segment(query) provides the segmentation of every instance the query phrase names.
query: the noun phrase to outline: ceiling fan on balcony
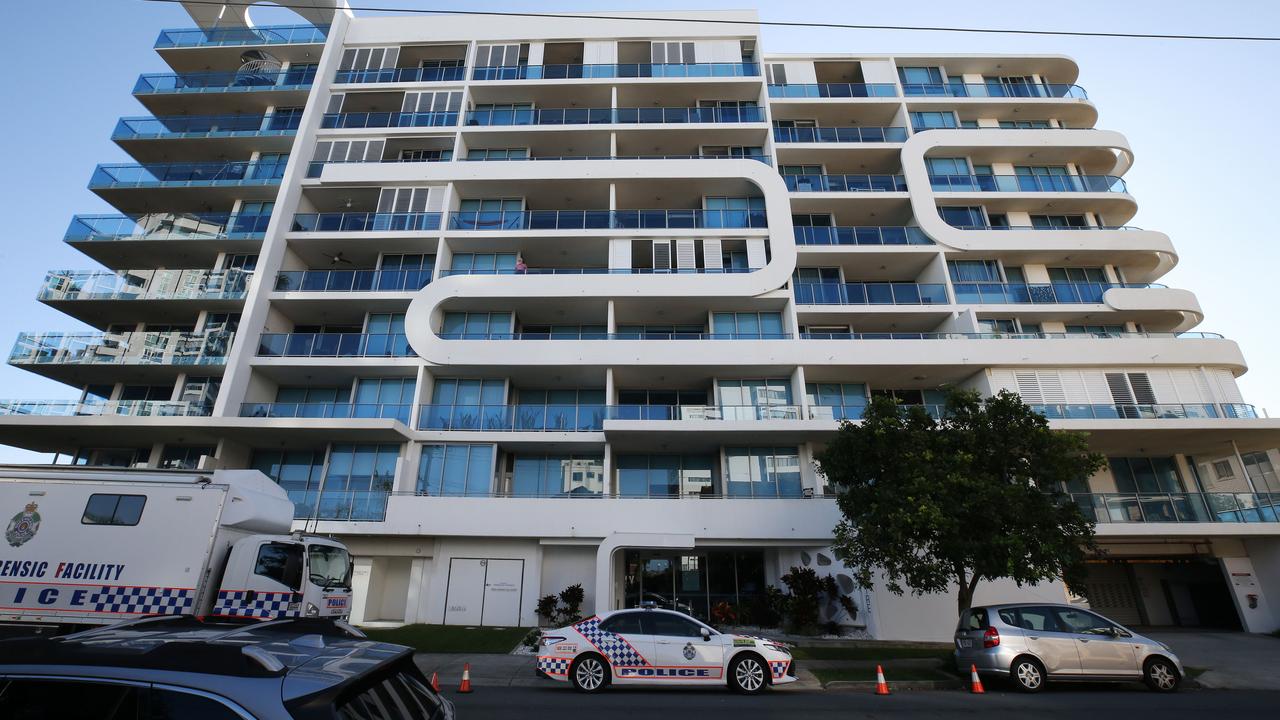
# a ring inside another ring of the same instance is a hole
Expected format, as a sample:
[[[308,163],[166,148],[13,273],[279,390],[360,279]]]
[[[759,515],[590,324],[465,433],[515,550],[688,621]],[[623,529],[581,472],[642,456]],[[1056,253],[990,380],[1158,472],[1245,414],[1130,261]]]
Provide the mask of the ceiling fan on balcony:
[[[329,258],[331,265],[338,265],[342,264],[353,265],[354,263],[344,257],[342,250],[332,254],[320,253],[325,257]]]

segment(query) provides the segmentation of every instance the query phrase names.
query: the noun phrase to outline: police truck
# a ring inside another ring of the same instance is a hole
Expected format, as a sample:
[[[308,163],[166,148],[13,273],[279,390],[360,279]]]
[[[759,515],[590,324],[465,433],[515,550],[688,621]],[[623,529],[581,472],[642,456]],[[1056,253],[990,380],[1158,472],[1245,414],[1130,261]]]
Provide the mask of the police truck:
[[[148,615],[186,615],[265,620],[291,617],[346,618],[350,609],[352,560],[345,546],[335,540],[290,531],[295,508],[281,487],[257,470],[180,471],[52,466],[0,466],[0,526],[5,530],[0,549],[0,633],[56,633]]]

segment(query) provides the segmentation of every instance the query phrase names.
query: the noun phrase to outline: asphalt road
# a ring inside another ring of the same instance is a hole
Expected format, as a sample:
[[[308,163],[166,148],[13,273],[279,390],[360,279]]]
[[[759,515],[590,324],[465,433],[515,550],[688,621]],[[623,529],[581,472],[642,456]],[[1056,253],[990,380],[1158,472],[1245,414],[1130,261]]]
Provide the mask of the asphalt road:
[[[655,689],[613,689],[595,696],[583,695],[563,687],[531,687],[480,688],[470,695],[459,695],[447,689],[444,694],[456,703],[459,720],[571,717],[618,718],[659,717],[665,720],[761,720],[774,718],[792,720],[928,717],[1021,718],[1073,718],[1132,720],[1137,716],[1168,718],[1215,717],[1256,718],[1275,717],[1280,703],[1280,692],[1248,691],[1190,690],[1164,696],[1133,687],[1077,686],[1054,688],[1034,696],[994,689],[979,697],[958,691],[904,691],[885,698],[861,692],[829,691],[780,691],[749,698],[714,689],[659,690]]]

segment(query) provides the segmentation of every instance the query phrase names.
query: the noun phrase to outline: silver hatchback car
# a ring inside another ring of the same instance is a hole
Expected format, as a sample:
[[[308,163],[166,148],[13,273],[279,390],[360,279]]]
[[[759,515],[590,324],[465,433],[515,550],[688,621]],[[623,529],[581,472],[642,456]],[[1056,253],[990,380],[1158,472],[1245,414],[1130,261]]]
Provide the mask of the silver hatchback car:
[[[955,634],[955,655],[957,670],[968,671],[974,665],[981,674],[997,675],[1010,678],[1019,690],[1038,693],[1049,681],[1143,681],[1154,691],[1171,693],[1178,688],[1184,673],[1180,661],[1168,646],[1137,634],[1093,612],[1069,605],[1040,603],[1036,604],[1006,604],[972,608],[962,613]]]

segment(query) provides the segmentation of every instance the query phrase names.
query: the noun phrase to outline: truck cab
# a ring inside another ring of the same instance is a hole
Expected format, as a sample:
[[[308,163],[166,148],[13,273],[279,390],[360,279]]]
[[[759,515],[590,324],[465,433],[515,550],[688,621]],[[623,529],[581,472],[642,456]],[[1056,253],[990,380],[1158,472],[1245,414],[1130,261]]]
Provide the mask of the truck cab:
[[[255,535],[243,538],[232,545],[213,608],[214,616],[264,619],[286,617],[346,617],[350,612],[352,561],[346,548],[337,541],[295,533],[291,535]]]

